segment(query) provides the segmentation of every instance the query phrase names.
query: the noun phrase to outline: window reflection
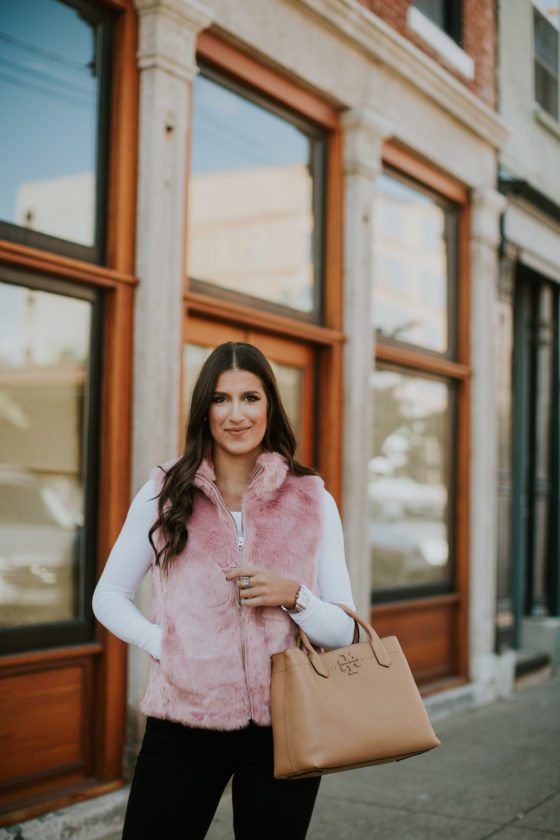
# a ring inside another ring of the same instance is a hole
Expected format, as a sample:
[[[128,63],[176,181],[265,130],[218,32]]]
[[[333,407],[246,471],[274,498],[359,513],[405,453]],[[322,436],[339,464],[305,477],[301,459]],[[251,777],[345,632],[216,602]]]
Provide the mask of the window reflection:
[[[188,221],[188,272],[190,277],[233,291],[308,313],[315,309],[313,257],[314,218],[313,211],[312,140],[296,126],[200,74],[194,81],[194,93]]]
[[[534,74],[535,96],[537,103],[557,120],[559,104],[559,88],[558,83],[559,69],[559,42],[560,12],[557,4],[553,4],[547,0],[538,0],[535,4],[539,9],[533,8],[534,64]]]
[[[2,127],[2,158],[0,162],[0,220],[85,245],[94,245],[97,141],[97,116],[99,89],[98,27],[85,13],[57,0],[19,0],[15,3],[3,2],[0,27],[0,103],[4,117]]]
[[[374,239],[373,316],[373,323],[381,336],[413,344],[441,353],[446,352],[449,344],[448,327],[448,276],[453,269],[448,256],[453,234],[453,212],[445,210],[430,197],[390,176],[382,174],[376,182]]]
[[[67,621],[80,618],[81,556],[80,548],[84,521],[84,477],[85,409],[87,401],[91,313],[90,302],[0,282],[0,628]]]
[[[449,457],[449,387],[444,383],[386,369],[378,369],[373,376],[375,406],[374,455],[369,465],[370,537],[373,588],[381,589],[439,582],[449,577],[448,487],[447,468]]]

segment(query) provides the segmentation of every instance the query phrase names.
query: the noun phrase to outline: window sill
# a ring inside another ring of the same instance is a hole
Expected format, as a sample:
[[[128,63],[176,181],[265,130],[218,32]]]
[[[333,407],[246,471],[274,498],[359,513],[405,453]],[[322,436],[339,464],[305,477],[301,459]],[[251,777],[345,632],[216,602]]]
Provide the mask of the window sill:
[[[463,50],[444,32],[426,16],[411,4],[407,13],[407,26],[427,44],[437,51],[448,64],[458,71],[468,80],[474,80],[474,60]]]
[[[550,132],[558,139],[560,139],[560,123],[546,111],[537,103],[534,103],[534,107],[533,109],[535,120]]]

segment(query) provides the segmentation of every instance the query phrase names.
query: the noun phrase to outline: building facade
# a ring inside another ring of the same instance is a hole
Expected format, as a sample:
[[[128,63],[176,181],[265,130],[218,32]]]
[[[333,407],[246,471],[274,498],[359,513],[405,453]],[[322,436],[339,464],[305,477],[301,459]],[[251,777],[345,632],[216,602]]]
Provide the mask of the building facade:
[[[144,725],[137,708],[147,677],[148,657],[125,647],[92,620],[91,593],[134,494],[153,467],[181,450],[187,401],[197,371],[211,348],[229,339],[256,342],[272,360],[298,438],[300,459],[317,467],[341,507],[349,567],[358,609],[371,616],[379,633],[397,633],[424,693],[446,692],[466,702],[492,699],[506,680],[513,661],[496,643],[498,466],[500,365],[494,364],[502,215],[508,201],[499,190],[498,157],[508,133],[496,109],[496,21],[494,3],[471,0],[447,3],[338,0],[63,0],[28,0],[34,14],[22,15],[18,3],[2,22],[1,46],[9,71],[0,88],[4,106],[18,115],[6,133],[0,229],[0,424],[7,552],[1,567],[0,727],[6,747],[0,789],[2,820],[11,823],[118,787],[130,768]],[[149,609],[148,580],[135,596],[140,608]]]
[[[560,549],[558,525],[560,416],[559,412],[560,218],[560,137],[558,80],[560,16],[557,3],[517,1],[509,5],[501,4],[499,16],[499,111],[510,128],[510,135],[500,154],[499,186],[507,201],[502,228],[496,323],[497,384],[499,421],[498,502],[499,520],[498,565],[497,644],[547,658],[555,666],[560,660],[560,596],[559,583]]]

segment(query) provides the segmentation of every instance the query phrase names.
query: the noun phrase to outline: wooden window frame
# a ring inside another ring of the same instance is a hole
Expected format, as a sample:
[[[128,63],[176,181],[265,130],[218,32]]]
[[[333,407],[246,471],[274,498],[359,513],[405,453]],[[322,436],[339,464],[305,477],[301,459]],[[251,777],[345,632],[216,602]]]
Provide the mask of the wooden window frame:
[[[314,171],[320,175],[313,178],[312,201],[315,221],[312,240],[313,268],[312,308],[308,311],[300,310],[263,297],[254,296],[249,293],[215,284],[210,280],[197,279],[189,275],[189,288],[211,297],[237,303],[241,306],[259,309],[284,316],[288,318],[318,324],[323,323],[323,312],[322,287],[324,242],[323,195],[323,187],[326,179],[325,164],[326,141],[323,130],[301,117],[301,115],[284,107],[279,103],[273,102],[255,88],[239,82],[228,74],[218,70],[212,65],[207,63],[199,56],[200,74],[206,79],[220,86],[225,90],[241,97],[299,129],[307,138],[310,144]]]
[[[190,315],[242,326],[269,334],[297,339],[313,346],[316,352],[318,372],[317,379],[319,395],[317,412],[318,446],[318,468],[339,504],[341,495],[342,387],[342,350],[344,340],[342,302],[343,251],[342,242],[342,142],[338,114],[330,104],[234,47],[210,30],[199,33],[197,45],[198,60],[253,92],[328,133],[325,175],[325,208],[323,257],[324,261],[322,311],[323,321],[322,325],[305,320],[296,312],[292,315],[254,307],[207,292],[192,289],[187,274],[187,241],[184,256],[184,342],[188,341],[188,319]]]
[[[100,4],[115,10],[113,80],[110,108],[110,158],[108,162],[108,192],[106,206],[106,266],[15,242],[0,239],[0,263],[30,273],[53,277],[103,292],[104,317],[102,341],[102,379],[101,390],[98,529],[96,562],[99,575],[124,520],[129,504],[131,424],[132,352],[135,239],[138,113],[137,19],[132,0],[100,0]],[[9,825],[122,786],[122,756],[125,737],[126,699],[126,645],[97,624],[95,638],[90,643],[0,656],[0,680],[43,673],[50,684],[71,667],[82,673],[83,721],[80,743],[81,759],[73,767],[53,767],[31,778],[15,779],[0,791],[0,826]],[[29,744],[29,749],[36,750],[37,744]]]
[[[413,627],[422,615],[432,611],[441,632],[447,632],[449,645],[450,674],[442,678],[442,683],[465,681],[468,673],[469,520],[470,502],[470,433],[471,387],[470,346],[470,217],[469,192],[464,185],[450,177],[394,141],[385,141],[383,149],[383,163],[420,186],[431,190],[456,204],[458,213],[456,310],[455,325],[456,332],[455,355],[453,359],[426,350],[377,338],[375,346],[375,361],[397,367],[405,372],[424,373],[455,383],[455,430],[454,527],[453,531],[455,564],[454,568],[453,591],[443,594],[396,601],[373,606],[372,613],[378,632],[384,632],[384,622],[389,632],[395,615],[401,615],[409,633],[412,650]],[[423,652],[418,648],[418,661],[422,660]],[[426,671],[426,680],[434,676]]]
[[[77,593],[77,602],[81,605],[91,589],[96,570],[97,508],[97,480],[99,468],[99,417],[101,373],[102,301],[101,295],[95,287],[72,283],[44,275],[39,275],[0,264],[0,281],[15,288],[24,288],[83,301],[91,305],[91,332],[87,362],[87,386],[84,396],[85,412],[81,448],[87,451],[83,482],[84,504],[84,525],[79,541],[79,547],[74,559],[80,570]],[[90,605],[85,609],[79,608],[76,616],[68,620],[0,628],[0,654],[43,649],[69,645],[86,644],[92,640],[94,623]]]

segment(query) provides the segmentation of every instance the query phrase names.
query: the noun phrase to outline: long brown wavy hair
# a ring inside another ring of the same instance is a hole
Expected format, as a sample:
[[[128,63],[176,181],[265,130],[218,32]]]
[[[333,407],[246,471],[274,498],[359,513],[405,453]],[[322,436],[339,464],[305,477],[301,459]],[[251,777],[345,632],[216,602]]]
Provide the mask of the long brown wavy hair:
[[[255,346],[241,342],[227,342],[217,347],[208,357],[204,363],[194,386],[186,429],[184,452],[177,462],[166,471],[158,498],[158,516],[149,532],[149,539],[156,556],[156,562],[164,571],[168,571],[171,563],[184,549],[188,539],[188,521],[193,511],[194,497],[193,479],[204,455],[212,441],[208,420],[208,414],[219,376],[222,372],[234,369],[249,371],[260,379],[267,398],[267,428],[262,443],[263,449],[280,453],[286,459],[290,471],[298,475],[316,474],[313,469],[303,466],[295,459],[296,441],[294,432],[281,400],[274,372],[264,354]],[[156,547],[152,536],[158,531],[160,549]]]

